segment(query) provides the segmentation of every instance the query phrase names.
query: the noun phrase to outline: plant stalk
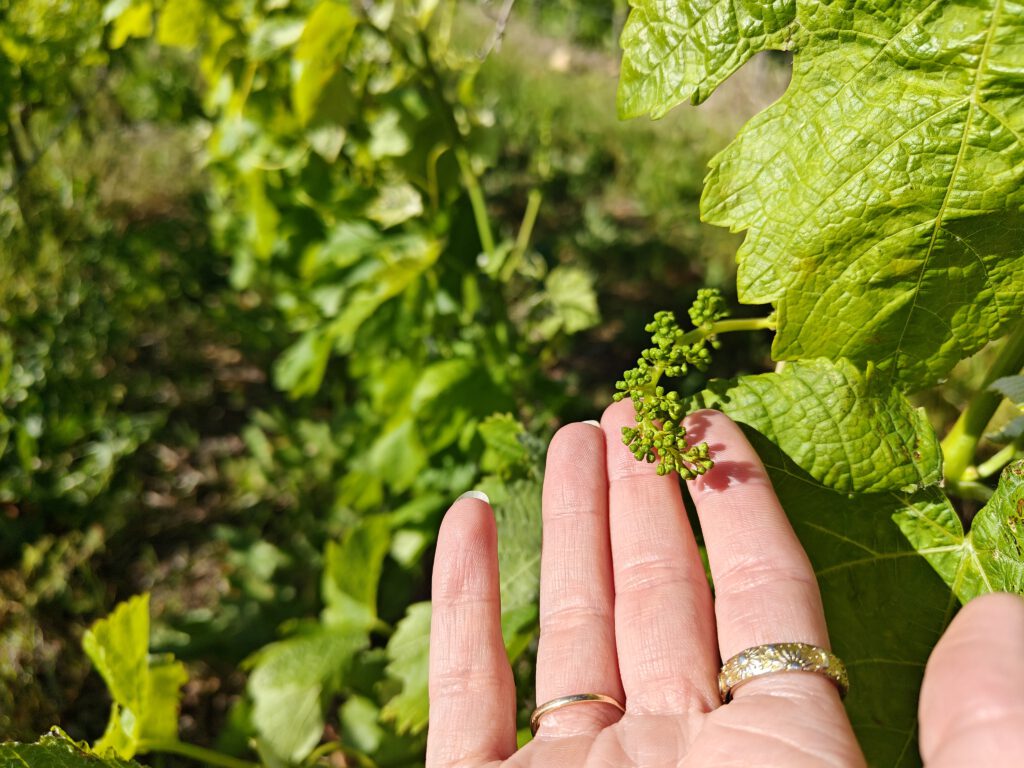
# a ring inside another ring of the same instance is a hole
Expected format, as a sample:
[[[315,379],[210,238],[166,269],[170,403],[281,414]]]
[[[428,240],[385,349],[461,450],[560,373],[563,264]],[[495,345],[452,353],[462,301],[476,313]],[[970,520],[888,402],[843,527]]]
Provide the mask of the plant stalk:
[[[979,389],[973,396],[967,406],[941,443],[944,462],[944,475],[947,481],[954,482],[962,481],[973,463],[977,446],[988,424],[1002,401],[1002,395],[989,389],[990,385],[999,378],[1017,373],[1024,367],[1024,323],[1021,323],[1011,332]]]
[[[703,338],[723,333],[742,331],[769,330],[775,329],[776,325],[774,316],[754,318],[743,318],[722,320],[712,323],[710,328],[701,327],[688,332],[679,339],[679,344],[687,344],[695,342]]]
[[[223,768],[260,768],[259,764],[239,759],[204,747],[175,740],[176,741],[144,741],[139,744],[139,751],[175,754],[198,761],[207,765]]]
[[[987,478],[999,472],[1002,468],[1015,459],[1017,455],[1021,450],[1021,446],[1015,441],[1002,449],[990,458],[977,466],[977,474],[979,478]]]

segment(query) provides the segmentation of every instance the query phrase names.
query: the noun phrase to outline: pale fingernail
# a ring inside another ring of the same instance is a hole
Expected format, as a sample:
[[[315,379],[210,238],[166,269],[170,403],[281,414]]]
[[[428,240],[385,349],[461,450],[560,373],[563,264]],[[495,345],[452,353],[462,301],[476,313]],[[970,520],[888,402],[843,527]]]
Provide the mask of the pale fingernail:
[[[596,427],[600,428],[600,423],[596,420],[586,420],[581,423],[592,425]]]
[[[481,491],[475,490],[470,490],[460,495],[456,500],[457,501],[465,499],[474,499],[482,501],[489,504],[489,499],[487,495]]]

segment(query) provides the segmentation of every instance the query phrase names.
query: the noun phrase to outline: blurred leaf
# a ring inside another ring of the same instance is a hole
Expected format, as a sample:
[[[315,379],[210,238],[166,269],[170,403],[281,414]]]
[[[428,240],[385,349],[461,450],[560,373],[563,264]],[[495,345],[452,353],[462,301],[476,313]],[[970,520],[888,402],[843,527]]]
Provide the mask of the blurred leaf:
[[[315,393],[321,387],[332,347],[332,338],[327,329],[317,328],[307,332],[296,342],[283,353],[274,366],[274,382],[277,387],[287,392],[294,398],[304,397]]]
[[[118,605],[109,616],[94,623],[83,637],[83,648],[106,683],[113,699],[110,718],[105,735],[94,745],[98,753],[111,751],[126,759],[146,750],[146,742],[167,742],[177,740],[180,689],[188,679],[184,666],[170,657],[150,658],[149,653],[149,594],[142,594]]]
[[[329,163],[334,163],[338,158],[344,145],[347,134],[346,129],[335,125],[325,124],[308,129],[306,136],[314,151]]]
[[[428,463],[429,455],[422,444],[412,419],[406,417],[394,420],[374,442],[365,458],[367,470],[371,470],[396,492],[405,491],[412,485],[421,471]]]
[[[1024,436],[1024,416],[1018,416],[1005,424],[997,432],[984,435],[987,439],[998,444],[1007,444],[1015,441]]]
[[[329,231],[325,240],[310,246],[303,255],[301,263],[301,273],[307,280],[319,279],[331,273],[353,265],[372,252],[380,245],[382,237],[375,227],[363,221],[341,221]]]
[[[551,339],[558,333],[574,334],[597,324],[600,320],[596,294],[594,290],[592,278],[583,268],[570,266],[558,266],[549,273],[545,281],[544,306],[548,314],[535,326],[535,332],[541,339]]]
[[[113,756],[100,756],[91,750],[86,743],[72,741],[60,728],[54,728],[50,733],[41,737],[37,743],[33,744],[0,743],[0,768],[139,768],[138,763]]]
[[[195,47],[198,43],[203,30],[204,20],[208,12],[203,4],[203,0],[166,0],[160,13],[157,28],[157,40],[162,45],[172,46],[188,49]]]
[[[292,97],[293,106],[300,121],[304,125],[309,124],[316,113],[321,95],[326,85],[342,66],[358,20],[347,4],[333,0],[324,0],[317,5],[309,17],[294,54]]]
[[[398,225],[412,218],[420,216],[424,211],[422,198],[419,192],[410,183],[391,183],[383,187],[367,209],[366,214],[369,219],[379,224],[385,229]]]
[[[511,413],[490,415],[478,425],[478,431],[485,444],[485,450],[480,461],[481,469],[486,472],[506,475],[514,468],[522,465],[529,460],[529,454],[521,438],[526,435],[526,430]]]
[[[372,158],[379,160],[386,157],[400,157],[409,152],[412,147],[412,142],[401,122],[401,115],[396,109],[386,109],[379,116],[370,122],[370,130],[371,134],[368,150]]]
[[[350,297],[341,313],[332,323],[330,327],[340,353],[351,352],[358,329],[384,302],[398,295],[437,260],[441,251],[440,243],[420,235],[407,235],[389,239],[383,243],[377,259],[360,273],[351,277],[352,284]]]
[[[541,543],[541,482],[534,480],[518,480],[506,485],[507,497],[494,503],[494,509],[498,532],[498,553],[501,595],[503,640],[514,656],[523,650],[523,632],[530,636],[535,628],[539,595]]]
[[[996,591],[1024,594],[1024,460],[1009,465],[1004,469],[994,495],[971,521],[970,531],[965,535],[960,519],[946,497],[936,493],[932,502],[895,514],[894,519],[914,546],[932,565],[963,603],[981,594]]]
[[[380,709],[374,702],[365,697],[355,695],[349,697],[340,708],[339,716],[342,733],[342,743],[357,748],[360,752],[372,754],[378,750],[384,738],[384,730],[378,721],[380,716]]]
[[[393,722],[399,733],[418,733],[426,727],[428,720],[428,698],[427,694],[431,605],[428,601],[410,605],[405,616],[398,624],[394,633],[388,643],[387,650],[389,660],[387,674],[402,683],[402,690],[383,706],[381,717],[384,721]]]
[[[146,0],[113,0],[104,8],[103,19],[106,23],[113,22],[110,38],[110,44],[113,49],[121,48],[130,38],[145,38],[151,36],[153,32],[153,8],[151,3]]]
[[[990,389],[994,390],[1018,406],[1024,408],[1024,375],[1002,377],[996,380],[990,385]]]
[[[441,0],[418,0],[417,14],[416,16],[418,24],[422,29],[426,29],[429,25],[438,6]]]
[[[309,632],[270,644],[258,652],[249,662],[254,666],[246,688],[253,700],[252,721],[264,749],[281,760],[293,763],[301,762],[318,745],[324,730],[324,710],[331,696],[338,691],[355,654],[368,645],[368,637],[365,632],[318,626]]]
[[[343,627],[351,626],[368,631],[377,624],[377,594],[383,563],[391,545],[391,520],[385,515],[371,515],[362,519],[344,535],[340,542],[328,542],[325,553],[325,564],[321,584],[322,597],[325,604],[321,619],[325,625]]]

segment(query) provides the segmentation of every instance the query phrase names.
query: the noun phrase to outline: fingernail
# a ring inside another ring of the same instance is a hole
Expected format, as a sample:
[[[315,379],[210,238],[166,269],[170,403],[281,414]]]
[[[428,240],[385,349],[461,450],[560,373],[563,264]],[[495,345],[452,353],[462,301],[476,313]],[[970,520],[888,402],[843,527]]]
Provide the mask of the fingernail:
[[[460,495],[456,500],[457,501],[465,499],[476,499],[489,504],[489,499],[487,495],[481,491],[475,490],[470,490]]]
[[[600,423],[596,420],[586,420],[581,423],[592,425],[596,427],[600,428]]]

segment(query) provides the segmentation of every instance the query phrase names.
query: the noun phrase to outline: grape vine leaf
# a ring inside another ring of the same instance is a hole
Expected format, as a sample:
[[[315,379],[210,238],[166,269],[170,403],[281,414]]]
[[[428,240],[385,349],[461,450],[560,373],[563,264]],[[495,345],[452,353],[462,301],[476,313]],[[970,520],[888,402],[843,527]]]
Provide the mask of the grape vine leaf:
[[[1024,408],[1024,375],[1013,375],[999,378],[992,382],[989,388],[1006,398],[1019,407]]]
[[[98,754],[112,753],[127,759],[146,750],[147,743],[177,741],[180,688],[188,679],[184,665],[169,656],[149,656],[149,594],[141,594],[118,605],[109,616],[94,623],[83,637],[83,648],[106,683],[113,699],[107,730],[94,747]]]
[[[410,605],[387,645],[388,663],[387,672],[390,677],[401,682],[402,688],[381,710],[381,720],[393,722],[399,734],[420,732],[427,726],[429,710],[427,690],[428,682],[430,625],[432,612],[430,602],[421,602]]]
[[[862,373],[847,360],[818,359],[787,364],[781,372],[740,377],[734,380],[716,381],[694,398],[694,406],[724,409],[734,420],[756,427],[823,485],[842,492],[865,493],[893,490],[911,491],[938,483],[942,479],[940,446],[923,410],[912,407],[905,397],[879,376]]]
[[[346,54],[356,28],[358,20],[347,3],[327,0],[319,3],[309,16],[303,34],[296,47],[294,55],[292,94],[292,102],[299,120],[305,125],[311,122],[316,114],[322,94],[328,84],[344,65]]]
[[[972,520],[970,530],[965,534],[961,520],[945,497],[939,496],[931,503],[897,513],[894,518],[911,543],[932,565],[963,603],[986,592],[1003,591],[1019,594],[1024,593],[1024,461],[1017,461],[1004,469],[995,493]]]
[[[757,52],[774,48],[784,48],[796,16],[796,0],[771,0],[767,2],[751,0],[698,0],[691,2],[672,0],[630,0],[632,11],[623,30],[621,44],[624,50],[618,94],[618,107],[621,118],[634,117],[650,112],[654,118],[662,117],[674,106],[685,101],[700,103]]]
[[[369,644],[366,632],[339,631],[339,627],[316,625],[307,631],[268,645],[248,661],[254,668],[248,682],[248,691],[253,700],[252,723],[257,732],[260,751],[284,762],[300,763],[320,741],[324,730],[324,710],[327,700],[338,691],[356,653]]]
[[[541,530],[541,483],[536,480],[516,480],[505,485],[507,496],[494,504],[498,536],[499,577],[501,592],[501,618],[503,638],[511,658],[516,658],[530,641],[538,620],[538,605],[540,574]]]
[[[122,759],[115,756],[101,756],[89,749],[87,744],[75,742],[71,739],[59,728],[53,728],[50,733],[43,736],[34,744],[0,743],[0,768],[90,768],[139,768],[139,764],[131,760]]]
[[[387,515],[370,515],[362,519],[345,534],[340,542],[328,542],[325,551],[325,561],[321,584],[321,591],[325,606],[321,619],[324,625],[343,629],[355,628],[369,632],[377,623],[377,593],[384,560],[391,548],[391,521]]]
[[[743,303],[774,303],[779,325],[772,349],[776,359],[846,356],[862,367],[872,361],[904,389],[915,390],[939,381],[957,361],[1002,335],[1024,310],[1024,52],[1018,42],[1024,32],[1024,16],[1017,5],[998,0],[938,2],[934,0],[796,1],[794,22],[773,35],[756,38],[758,47],[794,49],[793,79],[783,98],[753,119],[712,162],[701,206],[706,221],[748,233],[739,251],[738,292]],[[683,69],[704,50],[736,63],[718,49],[731,47],[746,56],[753,43],[732,27],[709,23],[693,26],[662,54]],[[671,39],[663,29],[681,3],[636,3],[630,25],[651,28],[625,36],[627,63],[647,55],[642,39]],[[661,113],[679,100],[679,89],[660,87],[660,72],[624,66],[624,79],[650,79],[638,108]],[[701,79],[699,67],[688,74],[701,98],[720,78]]]

